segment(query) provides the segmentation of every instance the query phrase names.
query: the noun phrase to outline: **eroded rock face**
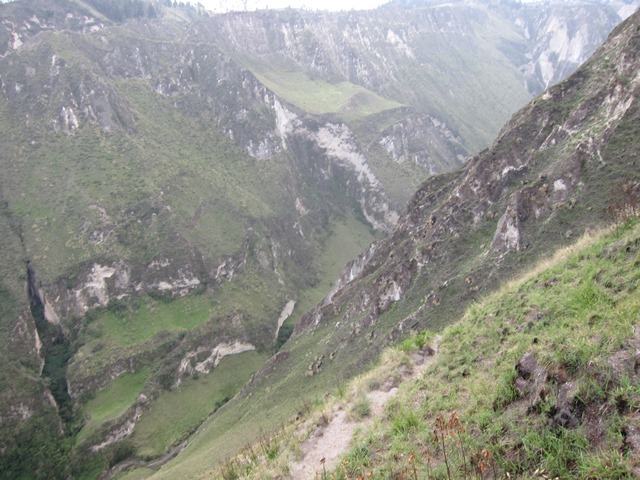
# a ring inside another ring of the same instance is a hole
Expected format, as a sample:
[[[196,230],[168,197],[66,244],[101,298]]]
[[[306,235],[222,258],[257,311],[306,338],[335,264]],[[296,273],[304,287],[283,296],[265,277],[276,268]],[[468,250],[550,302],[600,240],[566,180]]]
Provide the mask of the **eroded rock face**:
[[[43,2],[38,5],[39,2],[33,2],[28,7],[24,8],[19,17],[9,18],[3,18],[0,22],[2,34],[0,36],[5,42],[0,43],[0,58],[5,56],[11,52],[20,48],[32,37],[47,31],[65,29],[76,32],[88,33],[97,32],[105,27],[103,23],[87,10],[77,9],[68,10],[54,2]]]
[[[560,386],[557,396],[557,400],[555,410],[556,412],[553,418],[554,425],[564,428],[575,428],[579,426],[580,422],[576,410],[576,397],[578,393],[578,386],[576,382],[566,382]]]
[[[514,382],[514,387],[519,397],[524,398],[528,403],[528,411],[534,410],[546,397],[549,393],[547,385],[547,381],[548,377],[546,368],[539,365],[534,355],[528,352],[518,361],[515,367],[518,374]]]
[[[372,326],[389,305],[405,299],[413,291],[412,308],[406,318],[396,325],[400,329],[436,321],[431,312],[442,312],[443,301],[450,302],[449,308],[455,308],[452,298],[464,301],[493,286],[503,270],[507,271],[519,255],[526,251],[538,255],[582,232],[586,226],[606,217],[605,210],[608,199],[602,197],[602,171],[617,172],[614,182],[624,183],[634,169],[632,160],[610,151],[609,141],[636,121],[639,78],[636,67],[639,61],[635,46],[637,15],[613,34],[599,55],[568,80],[553,88],[519,112],[505,127],[492,147],[469,160],[468,164],[458,172],[428,180],[413,198],[389,239],[377,243],[356,262],[347,266],[330,294],[316,307],[305,315],[296,329],[296,335],[328,321],[347,332],[372,333],[364,325]],[[460,265],[476,265],[462,276],[455,273]],[[600,198],[602,202],[594,206],[594,198]],[[606,54],[609,63],[601,61]]]
[[[194,372],[198,372],[204,374],[208,374],[212,369],[216,367],[225,356],[238,354],[243,352],[255,350],[255,346],[249,343],[244,343],[237,340],[231,343],[224,342],[216,345],[212,348],[200,347],[197,350],[188,352],[181,361],[178,369],[179,373],[183,373],[190,374]],[[203,355],[206,358],[202,359]]]
[[[124,439],[131,435],[136,424],[142,415],[143,411],[142,406],[138,406],[133,409],[133,415],[125,421],[122,425],[118,425],[108,433],[104,441],[90,447],[90,450],[95,453],[100,451],[107,447]]]
[[[449,170],[448,165],[462,164],[466,157],[462,139],[457,135],[442,121],[437,118],[427,115],[412,114],[384,130],[378,142],[397,163],[412,162],[422,167],[433,175]],[[440,155],[433,155],[433,150],[437,151]]]
[[[49,322],[59,324],[61,318],[68,319],[73,317],[80,318],[90,309],[107,306],[111,302],[134,294],[153,292],[166,293],[173,296],[183,296],[201,287],[202,281],[196,276],[194,264],[176,265],[168,260],[155,260],[142,268],[129,265],[122,261],[110,264],[90,263],[78,277],[74,286],[69,287],[69,280],[52,285],[38,285],[38,295],[44,306],[44,315]]]
[[[344,14],[292,12],[261,12],[257,14],[235,13],[216,18],[216,26],[225,34],[227,45],[242,52],[255,52],[258,56],[274,52],[282,53],[297,62],[309,65],[316,74],[325,77],[339,76],[375,89],[381,85],[390,84],[397,80],[399,70],[390,62],[400,62],[402,58],[411,60],[422,59],[421,36],[424,32],[445,29],[453,35],[463,36],[476,21],[488,20],[488,11],[462,3],[453,8],[448,4],[411,10],[412,21],[401,18],[411,7],[411,3],[391,2],[385,9]],[[576,2],[566,4],[526,5],[509,4],[494,8],[492,14],[496,13],[512,24],[526,52],[517,66],[525,73],[528,85],[535,94],[564,78],[578,65],[582,63],[605,38],[608,30],[603,31],[601,25],[612,25],[626,18],[636,10],[637,3],[610,2],[606,5]],[[375,54],[369,57],[355,54],[363,45]],[[314,38],[312,42],[304,41],[304,35]],[[375,59],[388,59],[378,64]]]
[[[549,419],[556,427],[569,428],[575,428],[579,426],[581,421],[576,402],[576,396],[578,392],[578,384],[569,380],[563,375],[555,375],[554,385],[550,384],[553,373],[547,368],[539,364],[533,354],[529,352],[519,359],[515,367],[517,375],[514,381],[514,387],[520,401],[527,402],[527,414],[538,414],[541,410],[541,405],[556,391],[556,404],[549,413]]]
[[[379,181],[368,164],[365,156],[361,153],[349,128],[344,124],[327,123],[314,132],[309,132],[310,136],[320,149],[325,151],[330,162],[336,162],[338,166],[348,171],[355,179],[358,190],[354,193],[366,219],[378,231],[388,231],[395,226],[399,216],[390,203]]]

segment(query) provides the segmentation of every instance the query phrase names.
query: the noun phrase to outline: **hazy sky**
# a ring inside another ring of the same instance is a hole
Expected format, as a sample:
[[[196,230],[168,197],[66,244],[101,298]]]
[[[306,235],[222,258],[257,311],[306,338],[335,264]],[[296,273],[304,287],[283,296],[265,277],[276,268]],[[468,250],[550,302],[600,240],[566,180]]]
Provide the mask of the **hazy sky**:
[[[207,9],[218,12],[233,10],[246,10],[262,9],[266,7],[275,9],[291,7],[294,8],[302,8],[328,10],[367,9],[371,9],[389,1],[387,0],[198,0]],[[197,0],[189,0],[193,3],[197,3]]]
[[[355,9],[358,10],[373,9],[389,1],[390,0],[181,0],[188,1],[194,4],[200,3],[209,10],[216,12],[251,10],[268,8],[273,9],[278,9],[290,7],[295,8],[304,8],[312,10],[330,10],[334,11]],[[539,1],[542,0],[520,0],[524,3]]]
[[[217,12],[224,12],[232,10],[251,10],[269,8],[306,8],[314,10],[328,10],[371,9],[383,4],[390,0],[178,0],[181,1],[187,1],[193,4],[200,3],[209,10]],[[0,3],[5,3],[14,0],[0,0]]]

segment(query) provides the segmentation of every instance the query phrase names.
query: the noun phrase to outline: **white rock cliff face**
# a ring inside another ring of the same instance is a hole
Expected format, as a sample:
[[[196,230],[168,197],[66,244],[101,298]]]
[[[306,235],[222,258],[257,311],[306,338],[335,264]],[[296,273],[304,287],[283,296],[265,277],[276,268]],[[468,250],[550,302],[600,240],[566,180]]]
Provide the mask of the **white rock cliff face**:
[[[141,406],[137,406],[131,417],[127,419],[124,423],[109,433],[103,442],[92,446],[90,448],[93,453],[98,452],[111,445],[128,437],[132,434],[136,424],[142,415],[143,411],[144,411]]]
[[[355,176],[360,191],[358,200],[365,218],[376,230],[387,231],[391,230],[400,216],[391,206],[379,181],[368,164],[366,159],[360,151],[350,130],[345,124],[336,124],[328,123],[310,135],[320,148],[324,149],[328,157],[347,169],[352,171]]]
[[[608,32],[602,30],[597,26],[609,24],[613,25],[625,19],[638,9],[640,2],[635,0],[628,3],[612,1],[606,9],[596,4],[560,4],[544,7],[536,14],[532,8],[524,7],[523,12],[516,17],[515,24],[519,27],[526,38],[532,41],[533,48],[528,54],[529,60],[520,67],[530,91],[535,94],[564,79],[589,58],[596,47],[604,41]]]
[[[143,269],[135,268],[122,261],[104,265],[99,263],[92,263],[86,271],[80,273],[73,287],[68,287],[67,282],[50,285],[39,285],[37,291],[44,308],[44,316],[50,323],[59,324],[61,319],[66,319],[74,316],[81,317],[92,308],[103,307],[113,300],[120,299],[136,293],[156,291],[168,293],[175,296],[184,296],[200,286],[202,282],[193,271],[194,265],[177,263],[168,259],[165,261],[153,261]]]
[[[277,320],[277,327],[275,335],[277,339],[280,329],[284,323],[290,316],[292,314],[296,304],[296,301],[292,300],[289,300],[282,311]]]
[[[178,369],[178,374],[185,374],[189,375],[195,372],[206,374],[210,373],[220,362],[226,356],[239,354],[244,352],[256,350],[256,347],[250,343],[236,340],[232,342],[223,342],[216,344],[213,348],[204,346],[199,347],[195,350],[187,352],[180,362]],[[182,377],[179,376],[175,385],[178,386],[182,383]],[[203,360],[197,361],[197,359],[202,357],[208,354]]]

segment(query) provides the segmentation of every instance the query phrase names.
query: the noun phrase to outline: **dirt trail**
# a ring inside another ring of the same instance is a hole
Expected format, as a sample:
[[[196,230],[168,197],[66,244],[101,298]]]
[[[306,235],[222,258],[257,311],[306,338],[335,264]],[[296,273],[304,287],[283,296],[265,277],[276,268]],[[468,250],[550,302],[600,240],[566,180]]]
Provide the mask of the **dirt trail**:
[[[324,457],[324,468],[329,471],[337,467],[340,456],[347,451],[357,429],[362,428],[373,423],[373,419],[383,413],[385,405],[397,394],[398,388],[393,386],[386,381],[377,389],[366,393],[371,407],[371,413],[367,418],[358,421],[349,419],[345,408],[341,408],[332,418],[327,425],[317,428],[301,446],[302,458],[289,466],[291,478],[297,480],[310,480],[322,478],[323,466],[321,461]],[[402,383],[418,377],[433,361],[437,353],[438,343],[436,338],[430,352],[412,355],[412,368],[407,371],[402,379]]]

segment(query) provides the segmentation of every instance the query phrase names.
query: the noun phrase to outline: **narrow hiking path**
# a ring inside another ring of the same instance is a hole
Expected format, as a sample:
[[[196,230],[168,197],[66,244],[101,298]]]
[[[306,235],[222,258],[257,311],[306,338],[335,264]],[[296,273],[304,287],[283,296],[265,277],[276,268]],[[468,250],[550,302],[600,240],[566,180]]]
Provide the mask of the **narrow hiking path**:
[[[366,418],[359,420],[351,419],[347,411],[349,404],[336,404],[332,411],[332,418],[324,425],[317,427],[301,445],[301,458],[289,465],[290,478],[297,480],[311,480],[322,477],[323,469],[327,471],[335,469],[342,454],[347,451],[357,430],[372,424],[375,418],[383,414],[386,404],[397,394],[399,385],[394,387],[392,380],[387,380],[376,389],[367,392],[366,396],[370,404],[370,413]],[[439,341],[438,336],[429,347],[411,355],[411,367],[403,370],[400,385],[408,381],[418,378],[433,362],[437,354]]]

